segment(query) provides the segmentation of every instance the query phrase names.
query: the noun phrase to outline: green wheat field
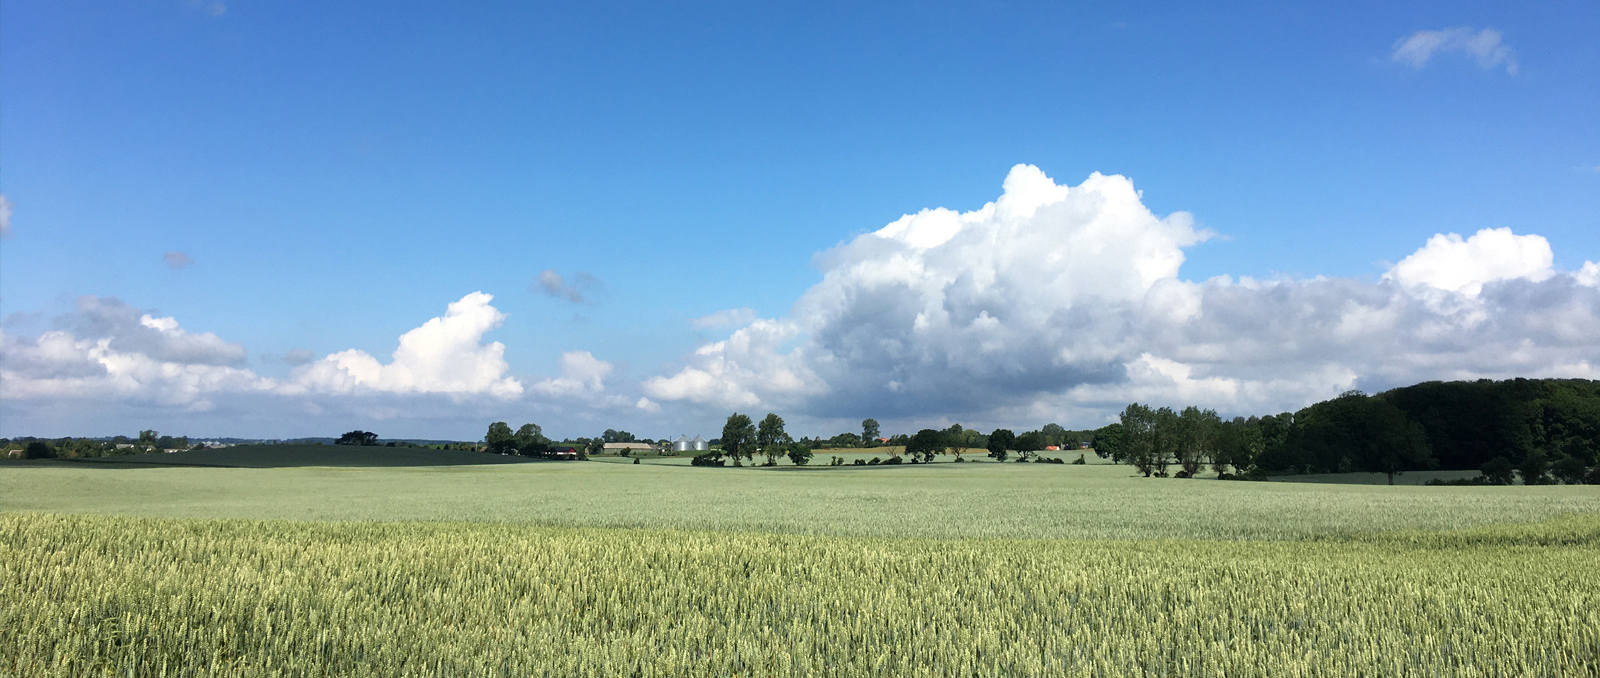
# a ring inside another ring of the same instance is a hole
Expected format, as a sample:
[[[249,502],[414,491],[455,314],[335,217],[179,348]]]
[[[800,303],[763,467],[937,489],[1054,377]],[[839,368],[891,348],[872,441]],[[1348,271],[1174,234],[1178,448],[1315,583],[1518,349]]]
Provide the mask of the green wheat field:
[[[0,466],[0,676],[1593,676],[1600,670],[1600,490],[1589,486],[1433,487],[1134,478],[1127,467],[981,463],[888,468],[744,469],[588,462],[434,466],[196,468],[54,462]]]

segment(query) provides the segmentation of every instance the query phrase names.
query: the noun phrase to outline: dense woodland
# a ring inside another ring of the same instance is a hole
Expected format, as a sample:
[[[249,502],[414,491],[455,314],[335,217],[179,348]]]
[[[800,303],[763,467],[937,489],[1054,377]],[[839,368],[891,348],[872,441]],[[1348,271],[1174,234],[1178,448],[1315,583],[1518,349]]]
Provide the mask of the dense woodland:
[[[1191,474],[1207,464],[1219,473],[1254,476],[1290,473],[1378,472],[1392,475],[1416,470],[1481,470],[1477,483],[1510,484],[1516,476],[1528,484],[1600,482],[1596,467],[1600,443],[1600,381],[1515,379],[1506,381],[1428,382],[1373,395],[1353,391],[1295,412],[1222,421],[1212,412],[1188,408],[1181,412],[1130,405],[1118,422],[1094,432],[1098,453],[1136,465],[1149,475],[1163,475],[1172,464]]]

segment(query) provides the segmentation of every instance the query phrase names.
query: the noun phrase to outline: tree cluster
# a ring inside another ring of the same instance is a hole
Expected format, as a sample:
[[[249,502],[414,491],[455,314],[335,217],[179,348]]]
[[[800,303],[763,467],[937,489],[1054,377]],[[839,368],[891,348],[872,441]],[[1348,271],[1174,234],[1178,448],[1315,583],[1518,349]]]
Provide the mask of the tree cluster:
[[[1370,396],[1355,390],[1291,413],[1222,420],[1209,410],[1153,408],[1130,404],[1115,423],[1092,432],[1096,453],[1134,466],[1146,475],[1163,476],[1176,464],[1179,475],[1193,475],[1209,464],[1220,476],[1307,473],[1377,472],[1392,479],[1403,472],[1436,469],[1481,471],[1475,484],[1510,484],[1519,478],[1526,484],[1600,482],[1597,456],[1600,452],[1600,382],[1584,380],[1513,380],[1504,381],[1427,382]]]
[[[484,440],[485,451],[492,453],[509,454],[516,454],[524,456],[539,456],[545,453],[550,446],[551,441],[543,435],[541,426],[531,423],[526,423],[513,432],[506,422],[494,422],[489,427]]]

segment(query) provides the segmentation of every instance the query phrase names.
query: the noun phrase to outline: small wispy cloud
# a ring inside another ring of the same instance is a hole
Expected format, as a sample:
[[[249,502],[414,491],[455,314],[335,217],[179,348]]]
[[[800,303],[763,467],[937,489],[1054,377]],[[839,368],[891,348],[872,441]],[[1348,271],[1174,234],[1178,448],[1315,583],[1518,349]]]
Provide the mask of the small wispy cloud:
[[[196,0],[190,0],[190,5],[195,8],[213,17],[221,17],[227,12],[228,7],[225,3],[218,1]]]
[[[728,309],[690,320],[693,328],[715,328],[738,327],[748,325],[757,318],[756,310],[746,307]]]
[[[0,237],[7,237],[12,234],[11,225],[11,217],[14,203],[6,198],[4,194],[0,194]]]
[[[162,258],[165,263],[171,268],[176,270],[180,270],[189,266],[194,262],[193,258],[182,252],[175,251],[165,253]]]
[[[582,271],[572,274],[570,282],[553,269],[546,269],[540,273],[533,289],[553,297],[576,303],[584,303],[592,300],[592,294],[603,288],[603,283],[593,275]]]
[[[1423,68],[1437,53],[1460,52],[1474,56],[1481,68],[1490,69],[1503,66],[1509,75],[1516,75],[1520,69],[1513,50],[1503,42],[1502,36],[1498,31],[1487,28],[1476,31],[1466,27],[1454,27],[1438,30],[1422,30],[1395,42],[1391,60],[1418,69]]]

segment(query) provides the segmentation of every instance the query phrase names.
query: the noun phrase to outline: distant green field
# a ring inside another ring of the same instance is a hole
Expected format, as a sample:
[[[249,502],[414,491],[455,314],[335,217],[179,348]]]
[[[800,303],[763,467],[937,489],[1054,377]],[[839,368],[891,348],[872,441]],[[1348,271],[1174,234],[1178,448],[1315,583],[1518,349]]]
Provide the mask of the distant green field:
[[[1135,477],[1129,466],[979,463],[797,469],[701,468],[612,458],[606,462],[542,462],[495,465],[239,468],[97,466],[91,463],[54,462],[42,465],[0,465],[0,511],[35,511],[177,517],[317,520],[514,522],[567,527],[626,527],[885,537],[958,538],[1297,539],[1400,529],[1454,529],[1489,523],[1536,522],[1567,513],[1600,513],[1600,486],[1491,487],[1396,487],[1311,483],[1257,483]],[[493,460],[512,459],[479,453],[459,453]]]

